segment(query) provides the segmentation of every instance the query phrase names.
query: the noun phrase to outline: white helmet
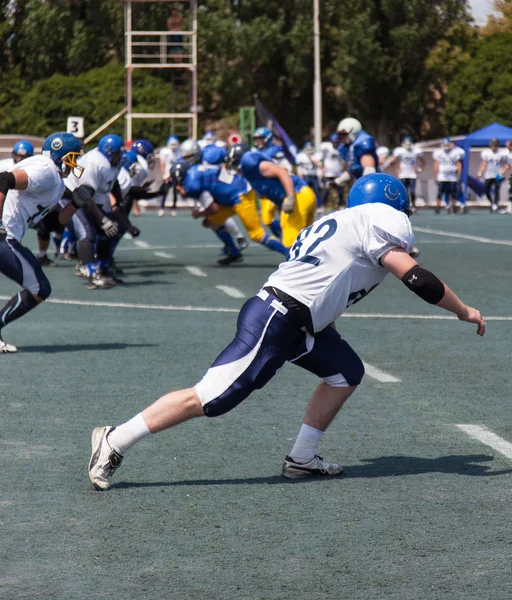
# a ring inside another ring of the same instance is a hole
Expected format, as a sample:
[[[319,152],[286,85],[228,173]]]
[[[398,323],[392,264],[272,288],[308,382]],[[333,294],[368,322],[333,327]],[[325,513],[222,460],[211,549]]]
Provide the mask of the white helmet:
[[[362,125],[357,119],[348,117],[340,121],[337,128],[337,133],[343,135],[348,135],[350,142],[353,142],[362,129]]]
[[[201,150],[198,144],[195,140],[191,139],[186,139],[180,146],[180,152],[181,156],[184,160],[190,164],[195,164],[200,161],[201,157]]]

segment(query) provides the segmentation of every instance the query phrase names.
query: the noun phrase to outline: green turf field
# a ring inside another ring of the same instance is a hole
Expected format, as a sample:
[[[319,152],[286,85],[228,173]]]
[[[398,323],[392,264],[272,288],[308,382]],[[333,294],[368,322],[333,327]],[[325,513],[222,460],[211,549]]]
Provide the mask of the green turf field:
[[[68,262],[46,271],[53,285],[52,300],[4,330],[4,339],[19,346],[19,354],[0,356],[2,411],[0,441],[0,600],[438,600],[508,600],[512,597],[510,511],[512,452],[510,349],[512,326],[512,217],[483,213],[455,216],[421,213],[414,218],[421,261],[487,317],[488,333],[479,339],[474,326],[447,318],[449,314],[425,304],[392,277],[338,321],[338,328],[373,370],[325,435],[320,453],[345,465],[345,477],[328,481],[291,482],[280,477],[281,464],[298,431],[307,400],[316,383],[314,376],[288,365],[268,386],[223,418],[196,420],[148,439],[128,453],[109,493],[94,492],[87,475],[91,431],[94,426],[121,423],[168,390],[194,385],[234,333],[237,311],[246,298],[257,292],[280,257],[258,246],[245,250],[245,263],[227,269],[215,266],[219,246],[213,236],[183,213],[175,219],[144,215],[136,223],[143,230],[139,240],[123,240],[117,259],[125,271],[125,284],[109,291],[89,291]],[[4,299],[18,288],[2,277],[0,294]],[[488,432],[489,439],[471,437],[466,431]],[[24,241],[33,248],[36,240],[31,232]],[[463,430],[455,425],[472,425],[486,428]]]

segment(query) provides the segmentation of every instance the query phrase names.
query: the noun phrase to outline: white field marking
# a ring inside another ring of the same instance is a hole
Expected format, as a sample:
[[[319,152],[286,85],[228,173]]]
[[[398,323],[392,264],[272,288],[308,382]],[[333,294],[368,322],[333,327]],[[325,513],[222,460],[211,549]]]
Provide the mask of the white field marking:
[[[185,269],[191,274],[195,276],[202,277],[207,277],[207,275],[203,270],[198,267],[194,266],[186,266]]]
[[[456,424],[455,426],[473,438],[490,447],[512,460],[512,443],[508,442],[483,426],[471,424]]]
[[[120,302],[109,302],[61,299],[49,298],[45,303],[66,305],[117,308],[152,310],[174,311],[197,312],[237,313],[239,312],[239,308],[206,307],[183,305],[184,306],[170,305],[139,304]],[[0,300],[8,300],[9,296],[0,296]]]
[[[451,237],[469,240],[474,241],[481,243],[499,245],[508,246],[512,246],[512,241],[506,240],[499,240],[465,234],[458,234],[460,233],[429,229],[431,228],[414,227],[414,231],[415,230],[419,232],[442,236]]]
[[[175,255],[165,252],[158,251],[153,253],[155,256],[168,259],[173,259],[177,257],[173,256]]]
[[[144,249],[150,249],[151,247],[149,243],[142,240],[135,240],[134,243],[137,246]]]
[[[178,244],[170,245],[158,245],[152,246],[148,244],[147,246],[140,246],[136,248],[130,247],[125,247],[117,248],[115,252],[124,251],[149,250],[155,250],[178,249],[182,248],[185,249],[195,249],[210,248],[221,249],[221,246],[218,244],[199,244],[177,245]]]
[[[219,290],[234,298],[244,298],[246,297],[241,291],[236,288],[231,286],[221,285],[216,285],[215,287]]]
[[[182,306],[174,305],[164,305],[142,304],[115,302],[99,302],[80,300],[50,298],[44,303],[83,306],[97,306],[117,308],[128,308],[150,310],[184,311],[211,312],[239,312],[238,308],[226,308],[220,307],[216,308],[195,306],[186,305]],[[458,320],[457,317],[428,315],[385,314],[375,313],[352,313],[342,315],[342,318],[364,318],[387,319],[399,319],[412,320],[416,319],[425,320]],[[485,318],[486,321],[512,321],[512,316],[490,316]],[[11,296],[0,295],[0,300],[9,300]]]
[[[366,362],[364,362],[365,371],[367,375],[376,380],[383,383],[396,383],[401,382],[401,379],[395,377],[371,365]]]

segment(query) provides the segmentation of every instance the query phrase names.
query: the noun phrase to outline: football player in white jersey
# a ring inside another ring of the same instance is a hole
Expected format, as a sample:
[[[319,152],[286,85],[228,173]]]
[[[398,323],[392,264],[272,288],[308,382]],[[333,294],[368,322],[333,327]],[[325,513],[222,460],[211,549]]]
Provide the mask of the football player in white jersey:
[[[115,428],[108,426],[95,428],[92,435],[92,454],[89,466],[89,479],[98,490],[110,489],[110,479],[126,451],[150,433],[156,433],[195,417],[221,415],[236,407],[256,389],[262,388],[286,362],[291,362],[317,375],[321,380],[307,407],[303,424],[295,443],[283,465],[282,474],[290,479],[341,475],[343,467],[318,457],[317,450],[323,433],[362,380],[365,371],[361,359],[335,329],[334,323],[347,308],[362,299],[379,285],[390,271],[423,300],[456,314],[461,320],[476,324],[478,336],[485,335],[485,323],[479,311],[466,305],[439,279],[408,255],[415,239],[408,216],[409,201],[406,190],[398,180],[386,174],[377,173],[362,177],[351,187],[346,210],[329,214],[301,231],[287,258],[269,278],[258,294],[245,303],[239,314],[235,338],[219,356],[197,386],[167,394],[125,423]]]
[[[0,172],[10,171],[17,163],[26,158],[30,157],[34,155],[34,149],[32,144],[27,140],[19,140],[14,146],[10,158],[0,160]]]
[[[169,136],[166,147],[162,148],[159,155],[160,163],[160,168],[164,184],[162,187],[162,196],[160,209],[158,214],[159,218],[165,216],[165,202],[170,189],[172,192],[172,207],[170,215],[175,218],[176,214],[176,207],[177,195],[176,191],[172,185],[170,173],[170,169],[172,164],[178,161],[181,156],[179,149],[180,144],[179,139],[175,136]]]
[[[104,262],[110,260],[113,240],[119,232],[119,224],[110,212],[110,194],[115,195],[117,207],[122,206],[123,201],[118,180],[119,173],[121,169],[124,146],[122,138],[114,134],[103,136],[99,141],[98,146],[80,158],[79,163],[85,170],[82,182],[93,190],[93,200],[73,216],[72,223],[73,232],[76,236],[79,261],[75,273],[89,280],[89,289],[107,289],[115,286],[117,282],[105,272]],[[79,183],[79,179],[72,174],[67,178],[65,185],[71,193]]]
[[[340,142],[337,134],[331,134],[329,141],[324,142],[320,145],[319,152],[321,159],[321,163],[324,189],[323,194],[323,206],[325,207],[330,190],[335,188],[338,198],[338,207],[343,204],[344,186],[350,179],[347,173],[343,173],[346,177],[342,179],[343,161],[339,148]]]
[[[17,351],[16,347],[3,341],[1,331],[6,325],[25,314],[49,297],[51,290],[50,283],[44,274],[40,264],[28,248],[22,246],[21,241],[28,227],[35,225],[55,208],[61,199],[64,189],[63,178],[67,177],[72,170],[79,179],[82,171],[76,162],[81,153],[81,141],[70,133],[60,132],[51,135],[43,142],[42,155],[29,157],[20,162],[9,172],[0,172],[0,272],[20,285],[24,289],[9,300],[0,311],[0,354]],[[71,197],[71,202],[58,213],[54,213],[62,224],[66,223],[73,215],[79,207],[83,206],[91,197],[91,190],[82,185],[78,185]]]
[[[500,148],[499,141],[496,137],[490,140],[489,147],[481,152],[481,162],[478,174],[479,178],[484,178],[485,182],[485,193],[491,205],[490,209],[492,213],[496,213],[498,209],[500,188],[508,165],[508,150]]]
[[[321,172],[319,168],[319,164],[321,159],[321,155],[315,152],[312,142],[306,142],[301,152],[298,153],[296,161],[297,163],[297,175],[306,181],[308,185],[315,193],[317,204],[317,209],[321,207],[321,199],[319,185],[319,175]]]
[[[444,138],[442,142],[441,148],[435,150],[433,154],[434,164],[434,173],[438,186],[438,190],[436,200],[436,213],[439,213],[441,209],[441,200],[444,195],[449,207],[448,211],[453,214],[456,210],[457,204],[457,185],[461,175],[462,169],[462,163],[461,156],[458,150],[453,148],[449,138]]]
[[[413,146],[413,141],[411,137],[405,137],[401,146],[397,148],[393,151],[393,157],[390,164],[394,166],[397,176],[406,188],[408,192],[412,208],[414,211],[416,196],[416,186],[417,174],[421,172],[424,166],[424,160],[422,150]]]

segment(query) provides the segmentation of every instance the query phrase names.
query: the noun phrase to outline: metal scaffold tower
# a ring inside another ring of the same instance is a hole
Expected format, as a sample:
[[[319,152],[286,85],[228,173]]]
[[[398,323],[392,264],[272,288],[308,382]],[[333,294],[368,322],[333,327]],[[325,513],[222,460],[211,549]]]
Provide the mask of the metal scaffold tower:
[[[132,139],[133,119],[169,119],[169,134],[197,139],[198,117],[197,94],[197,0],[124,0],[126,57],[125,65],[126,69],[126,140]],[[142,113],[135,110],[133,104],[133,73],[135,68],[158,69],[169,69],[171,89],[168,113]],[[147,22],[144,12],[139,10],[149,5],[168,5],[169,18],[162,21],[166,29],[151,31],[140,29],[140,24]],[[184,15],[179,14],[176,7],[182,8]],[[182,107],[186,99],[186,110]]]

